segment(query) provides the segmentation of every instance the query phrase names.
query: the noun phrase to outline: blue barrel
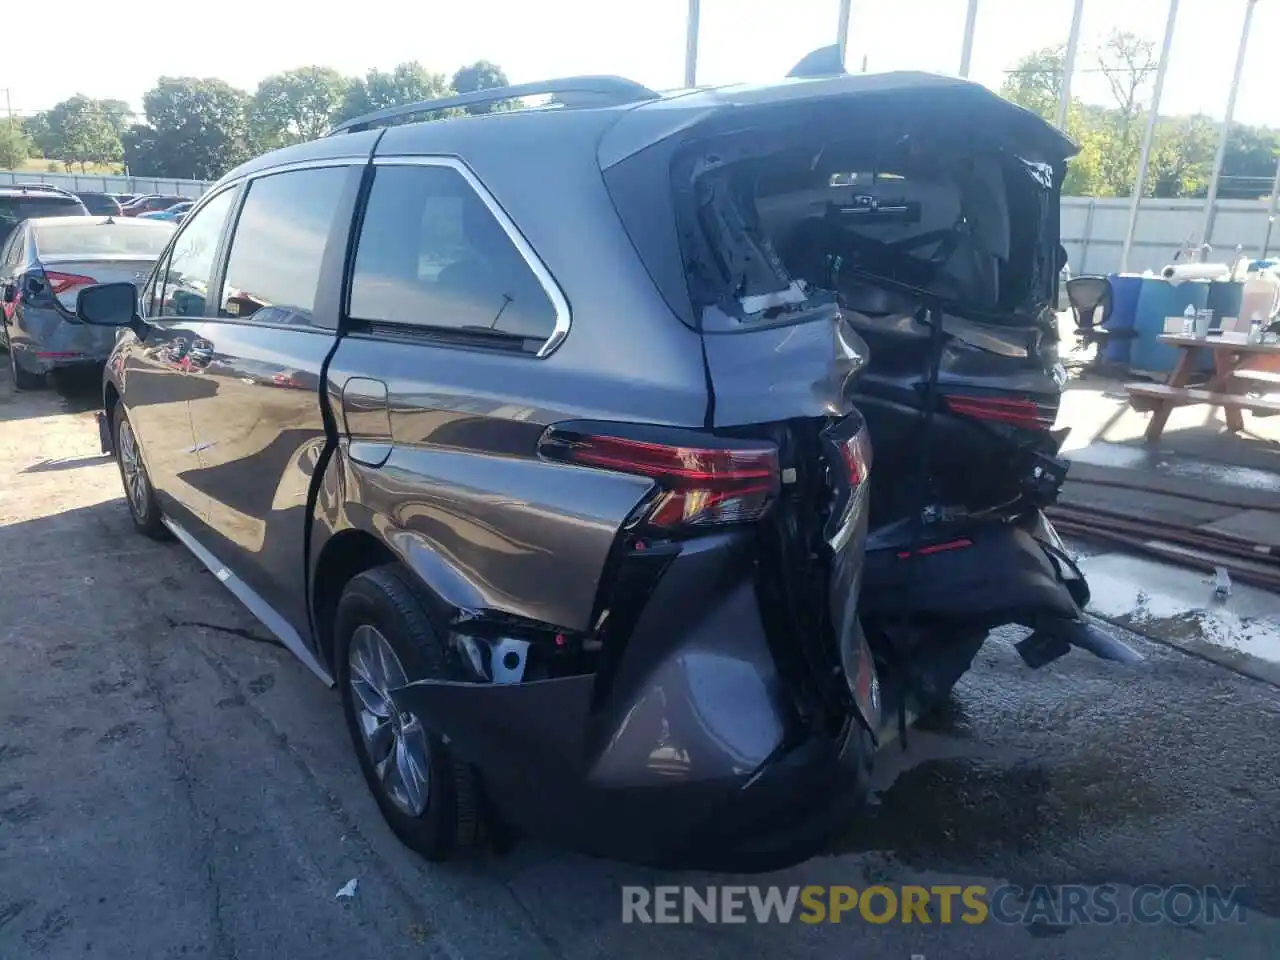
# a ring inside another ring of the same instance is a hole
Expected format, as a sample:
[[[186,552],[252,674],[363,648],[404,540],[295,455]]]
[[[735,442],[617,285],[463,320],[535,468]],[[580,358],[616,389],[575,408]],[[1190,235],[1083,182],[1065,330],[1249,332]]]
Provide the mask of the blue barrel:
[[[1139,297],[1143,281],[1142,274],[1110,274],[1108,278],[1111,285],[1112,309],[1104,327],[1109,331],[1118,334],[1107,341],[1102,353],[1102,359],[1107,362],[1125,365],[1130,363],[1131,338],[1123,334],[1134,329]]]
[[[1205,281],[1189,281],[1175,285],[1161,279],[1142,279],[1134,326],[1137,334],[1130,343],[1129,366],[1136,370],[1150,372],[1170,372],[1176,364],[1181,353],[1179,349],[1159,342],[1158,338],[1163,334],[1166,317],[1183,316],[1188,305],[1198,310],[1206,307],[1210,284]]]

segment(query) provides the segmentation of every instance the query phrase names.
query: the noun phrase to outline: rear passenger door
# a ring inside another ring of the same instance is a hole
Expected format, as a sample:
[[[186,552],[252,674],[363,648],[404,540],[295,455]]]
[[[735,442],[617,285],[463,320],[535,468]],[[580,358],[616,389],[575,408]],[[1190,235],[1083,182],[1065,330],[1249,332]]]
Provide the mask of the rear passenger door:
[[[535,452],[543,427],[551,359],[541,359],[562,339],[569,323],[568,306],[556,282],[495,199],[468,169],[452,158],[377,158],[356,248],[344,331],[327,370],[349,498],[360,502],[350,522],[370,524],[412,564],[432,555],[439,571],[451,567],[480,589],[485,607],[546,622],[574,624],[589,622],[596,584],[618,522],[633,508],[645,485],[624,477],[608,498],[585,502],[578,485],[553,481]],[[311,556],[319,556],[325,531],[317,524]],[[549,530],[557,530],[554,547],[548,545]],[[384,390],[381,406],[372,394]]]
[[[213,317],[201,326],[202,375],[214,388],[191,406],[200,463],[190,481],[207,495],[207,516],[195,538],[301,635],[308,634],[305,573],[308,490],[326,440],[320,393],[320,373],[335,338],[345,250],[364,163],[345,162],[256,176],[247,183],[230,238]]]

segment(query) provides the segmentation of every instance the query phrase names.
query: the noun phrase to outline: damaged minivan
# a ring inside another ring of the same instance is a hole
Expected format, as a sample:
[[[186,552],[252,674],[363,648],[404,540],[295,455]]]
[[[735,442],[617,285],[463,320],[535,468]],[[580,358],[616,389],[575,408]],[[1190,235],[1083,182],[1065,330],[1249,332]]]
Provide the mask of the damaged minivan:
[[[1077,647],[1125,662],[1137,655],[1083,617],[1089,588],[1043,514],[1067,474],[1053,427],[1064,377],[1056,353],[1059,191],[1073,145],[1046,123],[973,83],[921,74],[846,75],[828,51],[773,85],[658,93],[617,77],[583,77],[477,92],[380,111],[232,170],[192,210],[141,292],[106,283],[80,293],[80,319],[122,328],[104,377],[103,448],[115,452],[134,523],[149,536],[178,538],[323,681],[337,685],[361,769],[389,825],[412,848],[439,861],[472,844],[531,834],[592,854],[669,867],[768,869],[818,853],[858,814],[877,752],[950,691],[996,626],[1030,627],[1018,651],[1035,668]],[[450,109],[549,94],[543,106],[415,123]]]

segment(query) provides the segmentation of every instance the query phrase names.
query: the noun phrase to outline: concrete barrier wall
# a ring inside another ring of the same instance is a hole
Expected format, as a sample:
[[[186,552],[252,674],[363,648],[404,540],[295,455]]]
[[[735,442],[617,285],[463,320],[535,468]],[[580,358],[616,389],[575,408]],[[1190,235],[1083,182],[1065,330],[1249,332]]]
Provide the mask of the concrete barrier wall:
[[[93,192],[165,194],[198,197],[210,187],[213,181],[149,178],[112,175],[48,173],[0,171],[0,185],[19,183],[42,183],[72,191],[81,190]]]
[[[1097,198],[1069,197],[1063,199],[1061,213],[1061,236],[1067,251],[1072,275],[1104,274],[1118,270],[1129,216],[1129,200],[1125,198]],[[1204,214],[1204,203],[1200,200],[1167,200],[1147,199],[1141,204],[1130,256],[1129,269],[1134,271],[1155,270],[1169,263],[1185,241],[1198,242]],[[1217,202],[1209,240],[1215,261],[1232,262],[1236,245],[1241,245],[1246,256],[1260,255],[1267,229],[1268,201],[1225,200]],[[1271,254],[1280,253],[1280,224],[1276,224],[1271,237]]]

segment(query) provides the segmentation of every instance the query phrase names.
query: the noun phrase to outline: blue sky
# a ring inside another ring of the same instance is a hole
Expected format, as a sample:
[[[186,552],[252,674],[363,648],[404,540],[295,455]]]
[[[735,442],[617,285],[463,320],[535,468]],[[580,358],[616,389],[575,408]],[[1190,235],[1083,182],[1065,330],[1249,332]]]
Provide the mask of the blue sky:
[[[217,76],[250,91],[265,74],[318,62],[352,74],[414,58],[443,73],[482,56],[500,63],[515,82],[579,73],[617,73],[661,89],[681,85],[686,0],[367,0],[360,4],[303,4],[268,0],[221,0],[213,6],[160,0],[130,0],[114,14],[96,0],[61,0],[58,16],[81,27],[56,30],[54,44],[6,42],[0,61],[0,97],[6,87],[13,107],[22,114],[44,108],[74,93],[123,99],[140,109],[141,95],[161,74]],[[804,53],[834,40],[839,0],[703,0],[698,82],[763,81],[783,75]],[[853,0],[848,66],[858,70],[865,54],[870,71],[910,68],[956,73],[967,0]],[[1242,20],[1245,0],[1182,0],[1162,112],[1223,114]],[[980,0],[971,78],[995,87],[1022,53],[1066,39],[1073,0]],[[1280,126],[1280,72],[1274,67],[1280,32],[1280,0],[1260,0],[1255,12],[1249,56],[1236,111],[1238,121]],[[1090,48],[1112,28],[1131,30],[1160,43],[1168,0],[1085,0],[1081,69],[1094,66]],[[1087,99],[1106,102],[1101,76],[1082,72],[1073,89]],[[115,23],[123,54],[104,53],[105,23]]]

